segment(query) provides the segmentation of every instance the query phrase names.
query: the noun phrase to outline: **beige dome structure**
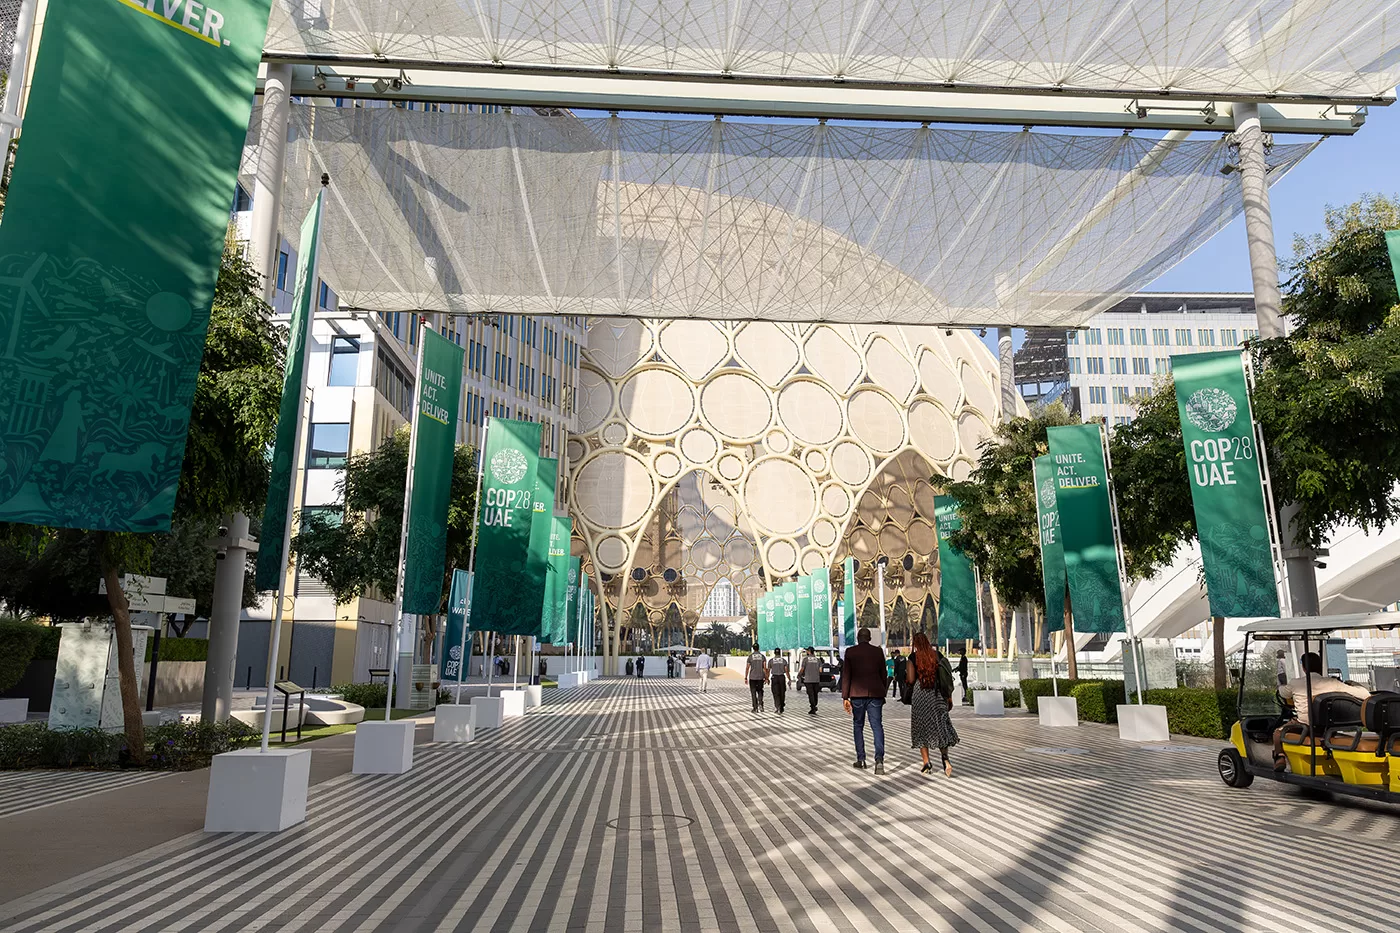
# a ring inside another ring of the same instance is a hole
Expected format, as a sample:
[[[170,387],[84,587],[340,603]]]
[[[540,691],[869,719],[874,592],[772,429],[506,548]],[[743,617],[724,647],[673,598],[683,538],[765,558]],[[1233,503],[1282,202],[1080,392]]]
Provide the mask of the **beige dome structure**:
[[[593,575],[607,574],[607,656],[617,657],[624,625],[645,619],[646,625],[694,624],[712,588],[726,578],[749,609],[768,582],[836,565],[849,553],[866,565],[858,579],[862,592],[874,585],[869,565],[881,555],[891,558],[885,599],[919,606],[937,586],[931,476],[965,479],[974,464],[978,446],[1001,417],[996,359],[971,331],[918,327],[599,319],[592,322],[580,373],[577,432],[568,443],[571,506],[579,550]]]

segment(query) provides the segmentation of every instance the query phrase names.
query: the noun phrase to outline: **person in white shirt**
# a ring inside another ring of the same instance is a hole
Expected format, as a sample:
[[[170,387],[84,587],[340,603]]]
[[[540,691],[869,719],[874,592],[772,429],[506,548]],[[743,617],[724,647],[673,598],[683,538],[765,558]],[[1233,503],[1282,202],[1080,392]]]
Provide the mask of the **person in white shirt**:
[[[1300,658],[1304,675],[1290,680],[1278,688],[1279,697],[1294,708],[1294,721],[1309,727],[1310,723],[1309,694],[1313,698],[1326,694],[1343,693],[1364,702],[1370,695],[1369,689],[1345,682],[1335,677],[1323,676],[1321,655],[1309,651]],[[1274,733],[1274,765],[1276,770],[1283,770],[1286,763],[1282,748],[1282,726]]]
[[[711,665],[711,659],[709,653],[700,653],[696,660],[696,669],[699,680],[699,691],[706,694]]]

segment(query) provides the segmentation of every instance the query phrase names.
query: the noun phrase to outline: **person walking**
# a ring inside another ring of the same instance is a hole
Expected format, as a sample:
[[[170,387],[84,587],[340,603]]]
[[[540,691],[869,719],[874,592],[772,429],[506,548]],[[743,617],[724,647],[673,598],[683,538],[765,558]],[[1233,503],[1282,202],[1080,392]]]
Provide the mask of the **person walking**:
[[[888,689],[886,674],[886,661],[883,650],[871,643],[871,633],[869,627],[861,627],[857,633],[857,644],[846,650],[841,680],[844,711],[852,715],[856,758],[854,768],[866,769],[866,750],[864,732],[865,720],[869,717],[874,743],[875,775],[884,775],[885,739],[882,720],[883,707]]]
[[[897,648],[894,652],[894,660],[893,679],[897,687],[897,697],[903,702],[907,702],[909,689],[907,679],[908,657],[902,654]]]
[[[915,635],[913,655],[906,667],[906,683],[912,688],[911,717],[911,747],[920,749],[922,760],[921,773],[931,773],[930,746],[939,748],[944,774],[951,777],[952,771],[947,749],[959,743],[959,737],[950,719],[951,696],[954,684],[952,668],[947,658],[930,643],[926,635],[921,632]]]
[[[820,657],[816,655],[814,647],[808,647],[802,663],[799,680],[805,688],[809,701],[809,715],[816,715],[821,685],[821,673],[822,663]]]
[[[961,683],[963,704],[967,705],[972,703],[968,686],[968,676],[969,664],[964,647],[960,652],[959,661],[956,670]]]
[[[668,679],[674,678],[675,674],[675,659],[673,653],[668,653],[666,661],[666,675]]]
[[[895,658],[897,655],[897,648],[894,654],[887,656],[885,661],[886,667],[887,692],[891,695],[897,695],[896,690],[897,689],[895,675]]]
[[[696,660],[696,668],[699,681],[699,692],[703,693],[707,693],[709,676],[712,662],[710,656],[707,652],[699,654]]]
[[[625,670],[626,676],[630,677],[634,676],[635,668],[635,664],[633,659],[629,658],[626,663]]]
[[[767,676],[767,662],[765,657],[762,653],[759,645],[755,642],[752,652],[746,661],[746,677],[750,686],[753,712],[757,713],[765,708],[764,695],[764,688]]]
[[[635,669],[637,678],[641,678],[644,676],[645,656],[637,656]]]
[[[768,664],[768,670],[771,680],[771,685],[775,708],[775,712],[780,715],[785,711],[785,701],[787,687],[790,681],[790,665],[786,658],[782,656],[778,649],[774,649],[772,659]]]

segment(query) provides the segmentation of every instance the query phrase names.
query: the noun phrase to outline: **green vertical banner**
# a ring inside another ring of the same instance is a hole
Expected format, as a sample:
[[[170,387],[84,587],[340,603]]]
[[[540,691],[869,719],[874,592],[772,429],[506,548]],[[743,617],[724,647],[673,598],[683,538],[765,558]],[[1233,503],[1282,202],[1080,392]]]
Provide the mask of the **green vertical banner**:
[[[465,680],[466,670],[462,667],[467,661],[470,651],[470,645],[464,631],[469,613],[469,606],[471,590],[471,572],[458,569],[453,572],[445,624],[443,631],[443,649],[445,660],[442,666],[442,681],[457,681],[460,672]]]
[[[843,566],[843,575],[844,583],[842,604],[843,608],[842,619],[842,642],[844,646],[851,646],[856,644],[857,623],[856,609],[855,561],[853,557],[846,557]]]
[[[1114,633],[1126,631],[1116,537],[1114,533],[1102,425],[1093,423],[1048,427],[1049,449],[1053,462],[1059,525],[1076,632]]]
[[[537,457],[531,530],[529,534],[526,559],[520,576],[516,582],[515,603],[516,613],[507,626],[497,630],[503,635],[539,636],[541,632],[541,617],[545,596],[549,558],[549,545],[553,530],[553,504],[558,459]]]
[[[785,650],[790,650],[796,647],[799,640],[799,631],[800,623],[799,616],[798,587],[796,582],[789,582],[784,584],[781,590],[781,605],[782,619],[779,635],[775,647]]]
[[[1035,488],[1045,605],[1046,632],[1062,631],[1065,626],[1064,610],[1065,606],[1066,573],[1057,502],[1053,456],[1045,455],[1033,460],[1033,476]]]
[[[576,643],[582,647],[586,648],[591,630],[594,606],[592,592],[590,588],[588,575],[582,571],[580,562],[579,585],[578,599],[581,605],[576,611],[580,612],[580,616],[571,622]]]
[[[1172,368],[1211,615],[1226,617],[1277,616],[1280,611],[1265,498],[1243,353],[1233,350],[1172,357]]]
[[[758,642],[764,649],[770,649],[775,646],[777,634],[776,629],[776,596],[774,590],[764,595],[761,602],[762,610]]]
[[[572,530],[572,519],[567,516],[553,515],[549,545],[545,597],[542,609],[541,639],[546,643],[560,645],[568,642],[567,596],[570,561],[570,542]]]
[[[831,645],[831,612],[829,570],[826,566],[817,569],[810,575],[811,583],[812,617],[814,621],[815,633],[814,640],[811,644],[817,648]]]
[[[975,576],[971,560],[951,543],[951,535],[961,529],[962,522],[957,502],[951,495],[935,496],[935,520],[937,532],[940,576],[938,618],[938,636],[940,640],[957,639],[976,639],[980,636]]]
[[[412,485],[406,524],[407,546],[405,552],[402,611],[417,614],[439,613],[443,596],[447,530],[465,349],[427,326],[421,330],[416,410],[413,425]]]
[[[481,498],[477,531],[474,581],[470,623],[474,631],[506,632],[519,623],[521,588],[525,577],[534,511],[534,501],[537,479],[541,426],[537,423],[491,418],[487,426],[481,487],[478,492]]]
[[[133,532],[167,531],[175,502],[196,382],[269,18],[270,0],[219,0],[218,8],[127,0],[48,4],[0,237],[0,521]]]
[[[1400,290],[1400,230],[1385,231],[1385,238],[1392,271],[1398,290]]]
[[[294,299],[290,321],[283,385],[267,496],[261,528],[255,576],[255,588],[260,591],[276,590],[281,583],[287,559],[282,549],[289,508],[291,485],[298,465],[293,463],[296,453],[298,412],[306,393],[306,357],[316,297],[317,256],[324,190],[318,196],[301,229],[296,268]]]
[[[564,611],[564,638],[556,644],[576,643],[579,637],[580,607],[579,599],[580,593],[581,557],[570,557],[568,561]]]
[[[793,634],[796,641],[789,647],[795,648],[811,644],[810,640],[813,636],[813,607],[811,591],[811,581],[809,576],[800,576],[794,583],[797,598],[796,621],[796,626]]]

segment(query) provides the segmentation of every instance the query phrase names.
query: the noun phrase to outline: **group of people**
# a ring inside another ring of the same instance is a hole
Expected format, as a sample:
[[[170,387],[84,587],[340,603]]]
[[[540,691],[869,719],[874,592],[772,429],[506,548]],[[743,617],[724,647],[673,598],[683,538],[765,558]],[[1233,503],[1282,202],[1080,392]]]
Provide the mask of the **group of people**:
[[[753,711],[757,713],[766,710],[765,685],[771,686],[775,713],[784,714],[787,689],[793,680],[791,665],[778,649],[773,650],[771,659],[764,655],[756,643],[746,663],[746,674],[750,687]],[[809,715],[816,715],[821,682],[822,663],[813,646],[805,649],[797,674],[797,685],[799,689],[805,689],[809,700]]]
[[[671,678],[681,678],[685,677],[686,659],[683,655],[672,652],[666,656],[666,677]],[[625,666],[626,676],[635,676],[639,678],[644,676],[646,657],[639,654],[635,659],[629,658]]]
[[[890,695],[898,698],[906,704],[910,702],[910,693],[913,689],[912,682],[908,677],[908,665],[911,657],[902,655],[897,647],[886,660],[886,671],[890,686]],[[971,695],[968,685],[969,662],[964,649],[960,653],[958,663],[953,669],[961,682],[963,701],[966,705],[971,705]]]
[[[862,627],[857,634],[857,644],[846,650],[840,680],[844,710],[852,717],[857,769],[867,769],[865,726],[868,719],[873,739],[875,775],[884,775],[885,743],[882,708],[891,691],[911,707],[911,747],[921,751],[922,773],[932,773],[931,749],[938,748],[944,775],[953,774],[948,750],[960,741],[950,717],[955,672],[949,660],[921,632],[914,636],[912,653],[906,657],[895,651],[888,659],[882,649],[872,643],[871,630]],[[775,649],[768,658],[756,643],[745,667],[754,713],[766,710],[765,687],[771,687],[775,713],[784,714],[787,689],[793,678],[788,661]],[[797,678],[808,694],[810,715],[816,715],[821,684],[821,660],[812,646],[804,651]],[[966,694],[966,659],[964,654],[959,667]]]

